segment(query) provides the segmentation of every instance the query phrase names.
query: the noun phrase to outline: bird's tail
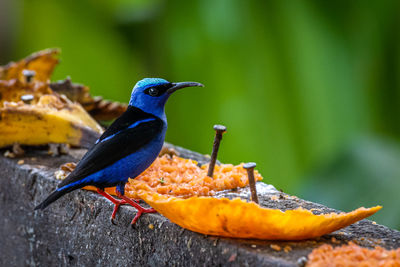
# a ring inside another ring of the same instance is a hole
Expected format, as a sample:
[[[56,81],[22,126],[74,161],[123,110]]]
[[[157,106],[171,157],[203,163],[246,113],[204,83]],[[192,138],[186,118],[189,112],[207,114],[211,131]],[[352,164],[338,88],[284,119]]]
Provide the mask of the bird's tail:
[[[77,188],[67,188],[63,190],[56,190],[49,195],[46,199],[34,208],[34,210],[38,210],[38,209],[42,210],[46,208],[49,205],[67,193]]]

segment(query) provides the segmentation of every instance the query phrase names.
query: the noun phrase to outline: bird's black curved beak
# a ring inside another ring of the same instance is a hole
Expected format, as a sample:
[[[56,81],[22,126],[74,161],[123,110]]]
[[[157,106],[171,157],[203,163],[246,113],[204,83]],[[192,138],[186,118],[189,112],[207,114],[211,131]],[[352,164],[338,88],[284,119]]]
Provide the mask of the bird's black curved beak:
[[[188,87],[204,87],[204,85],[200,83],[194,82],[181,82],[177,83],[172,83],[172,87],[167,90],[167,93],[170,94],[171,94],[177,90],[180,89]]]

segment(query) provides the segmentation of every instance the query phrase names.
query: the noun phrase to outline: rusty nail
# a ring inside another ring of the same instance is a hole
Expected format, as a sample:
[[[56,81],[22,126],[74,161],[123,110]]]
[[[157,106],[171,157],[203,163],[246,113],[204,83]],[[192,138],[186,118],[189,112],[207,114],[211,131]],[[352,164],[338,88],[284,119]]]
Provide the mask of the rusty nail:
[[[33,77],[35,76],[36,72],[32,70],[30,70],[24,69],[23,72],[22,72],[25,78],[27,83],[30,83],[31,82]]]
[[[22,95],[20,98],[24,103],[29,104],[30,104],[33,99],[34,99],[34,96],[30,94],[25,94],[27,95]]]
[[[226,126],[220,125],[214,125],[214,127],[213,127],[216,132],[216,134],[214,140],[211,158],[209,165],[207,176],[213,178],[213,174],[217,158],[217,156],[219,148],[223,133],[226,132]]]
[[[252,162],[248,162],[250,163],[245,163],[243,166],[243,168],[247,170],[249,184],[251,192],[251,197],[252,201],[258,204],[259,203],[258,200],[256,188],[254,174],[254,168],[256,167],[256,163]]]

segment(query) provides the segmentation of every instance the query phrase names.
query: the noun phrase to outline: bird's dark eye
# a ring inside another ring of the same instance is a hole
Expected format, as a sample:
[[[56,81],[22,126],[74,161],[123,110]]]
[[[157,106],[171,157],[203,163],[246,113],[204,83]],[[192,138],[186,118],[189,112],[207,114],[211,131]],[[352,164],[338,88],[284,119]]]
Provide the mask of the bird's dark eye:
[[[159,90],[153,87],[151,88],[149,88],[148,93],[150,96],[157,96],[159,91],[157,91]]]

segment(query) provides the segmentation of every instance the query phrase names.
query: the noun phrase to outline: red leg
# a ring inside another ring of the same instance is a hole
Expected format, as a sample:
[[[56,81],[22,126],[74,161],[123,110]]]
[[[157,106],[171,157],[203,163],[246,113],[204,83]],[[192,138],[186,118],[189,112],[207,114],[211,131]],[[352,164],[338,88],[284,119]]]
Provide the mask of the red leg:
[[[115,220],[114,222],[116,214],[120,206],[120,205],[129,204],[124,200],[119,200],[113,197],[109,194],[103,190],[97,188],[97,192],[101,195],[108,199],[109,200],[114,204],[114,208],[110,219],[112,223],[112,224],[116,225]]]
[[[121,195],[118,191],[117,193],[119,198],[126,201],[126,202],[137,209],[137,213],[133,219],[131,223],[131,225],[134,225],[144,212],[145,213],[154,213],[158,212],[154,209],[152,208],[144,208],[131,199],[123,195]]]
[[[117,199],[113,197],[102,189],[97,188],[98,193],[106,198],[114,204],[114,208],[110,219],[112,223],[112,224],[116,225],[115,221],[115,217],[120,205],[129,204],[137,209],[138,211],[136,215],[132,221],[131,224],[135,224],[136,222],[142,214],[143,213],[152,213],[156,212],[153,208],[147,209],[142,207],[137,203],[141,200],[139,199],[131,199],[125,196],[120,195],[117,191],[117,193],[121,200]]]

